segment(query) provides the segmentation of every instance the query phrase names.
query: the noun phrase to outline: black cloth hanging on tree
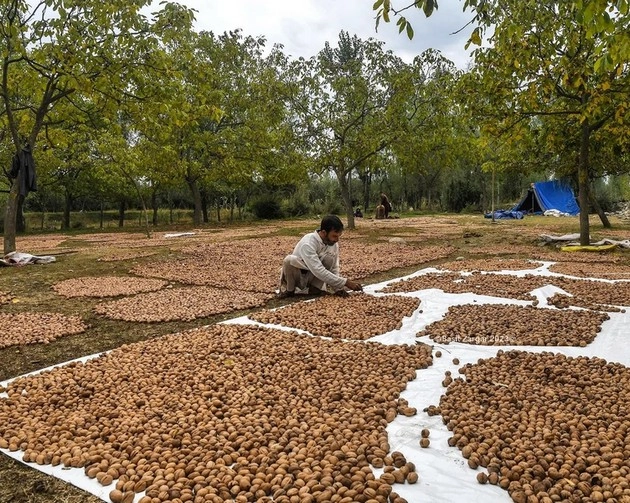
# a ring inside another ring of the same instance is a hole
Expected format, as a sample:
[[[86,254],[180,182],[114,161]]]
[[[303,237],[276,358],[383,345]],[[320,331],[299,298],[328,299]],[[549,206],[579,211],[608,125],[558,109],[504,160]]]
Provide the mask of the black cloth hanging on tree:
[[[31,191],[37,191],[35,162],[29,145],[27,145],[22,148],[20,152],[15,155],[12,161],[12,167],[9,173],[10,178],[16,179],[21,169],[22,175],[20,182],[19,195],[25,197]]]

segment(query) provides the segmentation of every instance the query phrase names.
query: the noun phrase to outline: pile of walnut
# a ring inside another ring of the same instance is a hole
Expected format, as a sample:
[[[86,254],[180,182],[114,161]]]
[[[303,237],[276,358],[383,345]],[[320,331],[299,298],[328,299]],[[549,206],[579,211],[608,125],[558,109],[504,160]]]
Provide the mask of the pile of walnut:
[[[466,379],[456,378],[441,398],[439,408],[444,422],[452,433],[449,444],[458,447],[472,468],[484,467],[488,470],[477,475],[478,482],[496,484],[508,491],[512,500],[518,503],[533,502],[571,501],[584,503],[630,501],[630,430],[628,419],[630,396],[630,370],[621,364],[607,363],[601,358],[571,357],[545,352],[538,354],[517,351],[499,352],[497,357],[483,360],[473,365],[469,364],[460,369]]]
[[[395,293],[412,292],[427,289],[436,288],[448,293],[469,293],[524,300],[536,300],[529,292],[550,283],[550,279],[541,276],[529,275],[519,277],[511,275],[489,274],[483,274],[479,272],[475,272],[469,275],[463,275],[459,273],[447,272],[445,273],[429,273],[403,280],[394,282],[383,288],[380,292],[389,293]]]
[[[184,248],[181,253],[169,260],[152,262],[134,267],[131,272],[141,276],[156,277],[187,284],[220,287],[227,287],[256,292],[272,292],[277,287],[283,258],[291,251],[297,242],[296,238],[286,236],[239,240],[226,243],[202,243]]]
[[[514,270],[527,270],[540,268],[542,264],[539,262],[522,259],[496,258],[488,259],[467,259],[448,262],[440,264],[439,268],[443,270],[454,271],[491,271]]]
[[[226,243],[201,243],[181,249],[183,253],[170,260],[139,265],[130,270],[134,274],[147,277],[156,277],[188,284],[222,287],[230,285],[241,290],[264,292],[272,291],[277,287],[283,258],[292,251],[300,237],[277,236],[233,241]],[[405,267],[444,258],[453,252],[453,248],[448,246],[434,247],[411,246],[394,243],[386,243],[375,245],[355,242],[354,240],[344,240],[340,245],[340,265],[342,274],[347,277],[362,278],[399,267]]]
[[[98,261],[109,262],[129,260],[152,256],[157,254],[157,251],[151,251],[147,250],[143,251],[131,250],[114,250],[106,253],[99,258]]]
[[[14,296],[9,292],[0,291],[0,304],[5,304],[9,303],[13,300]]]
[[[620,280],[618,279],[630,280],[630,264],[626,263],[621,263],[599,262],[594,261],[592,262],[561,262],[551,265],[549,270],[557,273],[580,277],[601,278],[613,280]]]
[[[451,272],[444,273],[429,273],[390,283],[380,291],[386,293],[397,293],[412,292],[427,289],[436,288],[448,293],[468,293],[523,300],[536,300],[529,292],[550,284],[556,286],[573,295],[581,298],[595,305],[609,305],[622,306],[630,304],[630,281],[623,281],[609,282],[593,280],[569,278],[560,276],[544,276],[528,274],[522,277],[508,274],[499,274],[475,272],[467,275]]]
[[[70,236],[61,234],[40,234],[33,236],[19,236],[16,238],[17,250],[36,250],[41,251],[45,250],[47,251],[64,248],[59,245],[65,244]]]
[[[0,313],[0,348],[16,345],[26,344],[49,343],[63,336],[81,333],[85,331],[88,327],[79,316],[69,316],[57,313],[46,313],[24,312],[22,313]]]
[[[154,279],[129,277],[106,276],[102,277],[85,277],[73,278],[62,281],[53,285],[52,289],[59,294],[67,298],[78,297],[102,297],[126,295],[130,295],[143,292],[149,292],[156,291],[164,287],[167,283],[166,281]]]
[[[303,502],[360,501],[405,503],[392,489],[393,482],[416,482],[415,467],[399,453],[390,453],[386,428],[399,409],[409,408],[397,399],[417,370],[432,365],[431,349],[425,345],[385,345],[368,342],[343,342],[248,325],[225,324],[168,336],[119,348],[84,363],[75,363],[12,381],[6,389],[7,398],[0,397],[0,448],[24,451],[23,461],[82,468],[104,486],[116,481],[109,498],[113,501],[132,501],[134,493],[146,491],[141,503],[176,501],[248,501]],[[375,476],[372,467],[390,467],[380,476]]]
[[[605,313],[583,310],[573,310],[567,311],[510,305],[475,305],[450,306],[444,318],[431,324],[417,334],[417,336],[429,335],[431,339],[443,344],[453,342],[486,345],[575,346],[583,347],[592,342],[601,328],[601,324],[610,317]]]
[[[135,322],[165,322],[177,320],[188,321],[205,317],[258,307],[263,305],[275,295],[271,293],[264,293],[208,287],[184,287],[140,294],[132,297],[127,297],[113,301],[100,303],[94,307],[94,312],[112,319]]]
[[[584,280],[561,277],[555,277],[553,278],[548,278],[548,282],[585,301],[600,305],[630,306],[630,281],[622,281],[610,282],[584,279]]]
[[[416,298],[396,296],[387,296],[377,297],[365,294],[352,294],[348,297],[342,297],[331,295],[319,298],[311,302],[300,302],[280,309],[257,312],[248,316],[253,320],[268,324],[282,325],[307,331],[315,335],[336,338],[356,340],[364,340],[402,327],[402,317],[411,316],[420,304],[420,300]]]
[[[352,241],[343,241],[340,246],[340,268],[345,277],[362,278],[396,268],[408,267],[446,258],[456,249],[451,246],[413,246],[394,242],[375,245]]]
[[[625,259],[619,255],[603,254],[598,254],[590,252],[563,252],[559,249],[542,249],[546,251],[541,251],[539,247],[533,248],[532,249],[531,253],[528,252],[532,259],[556,262],[577,262],[600,263],[610,264],[623,262]]]
[[[517,254],[520,256],[525,256],[530,257],[534,260],[544,260],[539,257],[540,253],[540,248],[537,246],[533,246],[520,243],[511,244],[510,242],[506,244],[479,245],[466,250],[467,253],[474,256],[481,255],[496,256],[500,256],[504,257]],[[556,261],[558,258],[552,259],[543,259],[548,260]]]
[[[586,309],[596,310],[610,312],[625,312],[625,309],[612,306],[608,306],[592,302],[579,297],[560,294],[561,293],[557,293],[552,296],[547,298],[547,303],[561,309],[566,309],[573,306],[576,307],[580,307]]]

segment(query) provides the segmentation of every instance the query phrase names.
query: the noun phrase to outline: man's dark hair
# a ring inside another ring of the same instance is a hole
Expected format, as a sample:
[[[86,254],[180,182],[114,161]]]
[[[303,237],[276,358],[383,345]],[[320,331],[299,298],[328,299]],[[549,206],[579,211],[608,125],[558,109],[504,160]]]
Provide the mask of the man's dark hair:
[[[344,226],[342,222],[337,215],[327,215],[321,220],[320,229],[328,232],[332,230],[339,232],[341,232],[344,230]]]

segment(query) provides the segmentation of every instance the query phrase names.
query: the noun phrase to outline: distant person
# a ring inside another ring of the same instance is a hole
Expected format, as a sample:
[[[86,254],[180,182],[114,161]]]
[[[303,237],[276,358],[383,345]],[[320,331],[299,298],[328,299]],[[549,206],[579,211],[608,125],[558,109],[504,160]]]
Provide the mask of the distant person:
[[[292,253],[284,258],[280,281],[280,290],[277,298],[293,297],[296,293],[296,289],[304,290],[308,289],[308,295],[325,295],[329,287],[335,294],[342,295],[347,294],[346,290],[361,291],[363,286],[358,282],[339,275],[339,248],[338,241],[343,231],[344,227],[340,219],[334,215],[327,215],[321,221],[320,228],[302,237],[295,247]]]
[[[360,208],[358,207],[357,207],[354,213],[354,216],[358,218],[362,218],[363,216],[363,214]]]
[[[380,198],[380,204],[383,208],[383,218],[389,218],[389,213],[391,212],[392,208],[392,207],[386,194],[385,193],[381,193]]]

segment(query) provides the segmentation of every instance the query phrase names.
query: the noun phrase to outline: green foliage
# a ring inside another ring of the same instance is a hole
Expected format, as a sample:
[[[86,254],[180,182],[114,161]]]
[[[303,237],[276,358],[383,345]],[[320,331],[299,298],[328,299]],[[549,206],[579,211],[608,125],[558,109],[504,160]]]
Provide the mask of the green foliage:
[[[484,211],[483,205],[487,184],[487,177],[479,170],[461,170],[452,177],[447,184],[443,198],[443,205],[447,211],[452,211],[459,213],[466,209],[468,211]]]
[[[12,1],[0,3],[0,44],[3,54],[0,113],[0,138],[10,138],[12,152],[19,152],[27,143],[36,155],[38,146],[45,144],[48,149],[61,147],[62,153],[56,160],[70,161],[71,167],[48,158],[41,166],[73,170],[79,166],[78,158],[91,155],[90,145],[75,141],[70,123],[77,127],[88,124],[87,130],[102,128],[106,122],[112,130],[117,130],[117,117],[124,105],[140,97],[147,98],[138,85],[141,80],[156,81],[155,75],[166,69],[159,60],[160,37],[168,32],[174,33],[192,24],[192,11],[175,3],[163,2],[150,19],[140,11],[151,2],[147,0],[126,0],[67,2],[46,0],[39,2]],[[14,250],[17,214],[17,182],[7,203],[4,236],[5,252]],[[70,187],[77,179],[76,172],[64,178]]]
[[[319,214],[323,214],[339,215],[344,213],[344,208],[341,199],[328,199],[321,205]]]
[[[618,177],[607,177],[596,180],[593,185],[593,192],[597,201],[604,211],[608,212],[615,211],[618,202],[627,200],[630,193],[629,175]]]
[[[630,33],[627,28],[630,22],[630,0],[576,0],[558,2],[574,10],[575,26],[590,39],[597,39],[601,41],[594,53],[594,69],[596,73],[612,72],[619,64],[624,65],[630,58]],[[492,0],[464,0],[462,9],[471,11],[473,18],[469,24],[473,27],[470,37],[465,46],[465,50],[472,44],[480,46],[486,29],[491,35],[490,40],[494,41],[495,29],[504,15],[510,15],[511,6],[502,1]],[[402,13],[412,7],[422,9],[427,18],[438,8],[437,0],[425,0],[403,1],[401,7],[395,7],[391,0],[376,0],[371,9],[376,12],[376,21],[375,25],[377,30],[381,20],[388,23],[394,18],[398,18],[396,23],[401,33],[405,29],[409,38],[413,38],[413,29],[410,23]],[[528,1],[523,0],[519,3],[526,9],[532,11],[545,8],[546,5],[554,2]],[[563,17],[563,13],[557,12],[557,18]],[[512,30],[518,33],[518,27]]]
[[[263,195],[255,199],[251,203],[251,210],[256,217],[260,219],[279,219],[284,216],[282,211],[281,204],[274,195],[270,194],[266,195]]]
[[[282,207],[283,213],[288,216],[292,217],[305,216],[311,214],[312,208],[308,201],[307,196],[302,193],[296,193],[287,200]]]
[[[296,118],[296,136],[304,140],[305,155],[311,160],[315,172],[329,171],[337,178],[343,207],[348,217],[348,227],[353,228],[352,212],[352,195],[350,191],[350,180],[355,172],[365,173],[372,162],[387,151],[402,132],[412,113],[408,108],[413,92],[413,69],[391,53],[384,50],[382,42],[371,39],[365,41],[342,31],[335,47],[327,43],[317,56],[308,60],[300,60],[293,63],[290,69],[290,95],[292,110]]]

